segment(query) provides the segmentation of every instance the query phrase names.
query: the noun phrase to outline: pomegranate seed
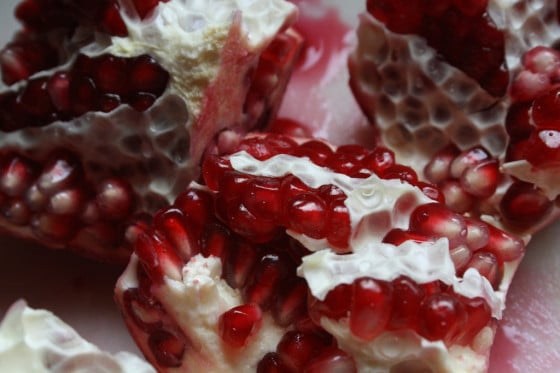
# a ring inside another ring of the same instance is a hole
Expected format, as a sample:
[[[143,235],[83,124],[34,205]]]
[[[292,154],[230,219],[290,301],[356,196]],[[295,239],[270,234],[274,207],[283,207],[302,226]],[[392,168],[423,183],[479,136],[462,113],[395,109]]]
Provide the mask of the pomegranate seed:
[[[329,291],[325,299],[321,301],[314,297],[309,296],[308,301],[308,305],[310,317],[317,325],[321,325],[321,318],[326,317],[331,319],[338,320],[344,317],[348,316],[349,308],[352,297],[352,285],[345,284],[341,284]]]
[[[270,309],[277,295],[277,292],[285,279],[290,270],[289,259],[277,253],[269,253],[262,256],[255,267],[248,281],[248,285],[244,290],[244,299],[249,303],[259,304],[264,311]]]
[[[210,215],[213,210],[213,199],[209,194],[203,191],[189,188],[188,190],[178,196],[174,202],[174,206],[181,210],[190,227],[191,226],[201,227],[207,224],[211,219]]]
[[[466,169],[461,176],[461,185],[465,190],[468,193],[480,198],[487,198],[493,195],[497,188],[500,177],[499,162],[496,160],[491,160]]]
[[[300,157],[308,157],[311,161],[317,165],[322,166],[327,166],[327,160],[333,155],[333,151],[328,145],[323,142],[316,140],[312,140],[306,142],[302,144],[294,150],[294,155]]]
[[[398,246],[403,243],[410,240],[417,242],[427,242],[431,239],[423,235],[411,232],[396,228],[389,231],[383,239],[383,242],[392,244]]]
[[[393,291],[392,298],[391,313],[388,325],[388,329],[392,330],[415,329],[417,322],[420,305],[424,297],[424,290],[408,277],[400,277],[392,282]]]
[[[454,159],[458,156],[459,152],[454,146],[448,146],[437,153],[426,165],[423,172],[428,181],[433,183],[438,184],[446,180],[449,176],[450,169],[450,165]]]
[[[11,156],[6,156],[0,164],[0,191],[9,196],[21,196],[31,185],[34,180],[36,171],[35,170],[35,166],[31,164],[31,162],[23,158],[16,155],[9,155]]]
[[[18,98],[19,102],[26,111],[31,114],[38,117],[44,117],[49,115],[53,111],[54,107],[48,92],[48,82],[46,78],[36,78],[28,81],[27,84],[21,92]]]
[[[120,179],[113,178],[104,180],[99,184],[96,199],[97,206],[104,219],[112,220],[120,220],[126,217],[131,213],[133,205],[133,199],[132,190],[129,184]]]
[[[70,78],[67,72],[57,72],[49,78],[47,89],[49,93],[52,102],[57,111],[64,112],[69,111],[71,106],[70,89]]]
[[[82,209],[84,203],[85,197],[83,191],[80,189],[74,188],[62,190],[53,194],[50,198],[47,207],[47,211],[56,215],[78,215]]]
[[[507,114],[505,123],[508,134],[512,137],[517,140],[522,139],[527,139],[533,130],[534,127],[530,124],[530,116],[529,116],[531,105],[532,104],[524,102],[522,103],[514,103],[509,109]]]
[[[2,79],[7,85],[11,85],[17,82],[28,78],[36,72],[54,67],[58,62],[58,52],[51,46],[47,42],[39,40],[35,41],[21,41],[8,44],[0,53],[0,70],[2,74]]]
[[[230,252],[230,248],[235,244],[231,237],[232,235],[230,231],[222,225],[216,222],[212,222],[206,227],[200,240],[200,251],[205,257],[214,256],[218,258],[225,259],[226,255]]]
[[[307,298],[308,288],[306,282],[299,278],[294,281],[287,281],[282,288],[275,305],[273,309],[274,318],[277,323],[282,326],[286,326],[294,324],[297,319],[304,317],[307,310]]]
[[[343,201],[337,201],[328,206],[328,214],[326,226],[327,230],[326,236],[327,240],[333,247],[336,252],[341,253],[348,251],[348,246],[351,235],[351,228],[350,215],[348,209]]]
[[[311,193],[307,193],[294,197],[289,200],[289,205],[286,209],[287,224],[289,228],[299,233],[302,233],[312,238],[319,239],[325,237],[326,221],[326,217],[327,213],[326,209],[325,202],[316,195]]]
[[[298,122],[292,119],[286,118],[276,118],[270,125],[267,129],[267,132],[271,133],[280,134],[292,137],[298,138],[307,138],[311,137],[311,134],[304,124]]]
[[[195,239],[190,235],[184,223],[185,218],[181,210],[174,208],[169,208],[164,210],[160,210],[154,217],[154,228],[165,237],[174,248],[184,262],[187,262],[190,258],[198,253],[198,248],[195,243]]]
[[[93,77],[95,85],[101,92],[109,93],[124,94],[127,86],[126,76],[127,64],[125,59],[106,54],[101,56],[96,59],[96,64],[94,73],[92,77]]]
[[[466,218],[467,228],[467,233],[466,242],[468,247],[473,251],[477,250],[487,245],[489,240],[490,233],[489,228],[487,224],[481,221],[475,220],[471,218]]]
[[[329,347],[320,352],[318,356],[312,358],[306,365],[303,371],[305,373],[356,373],[357,371],[356,365],[353,358],[343,351],[334,347]]]
[[[242,199],[245,207],[258,219],[263,219],[275,221],[278,221],[281,216],[282,210],[282,203],[280,191],[280,180],[273,178],[257,178],[252,179],[248,184]]]
[[[120,15],[120,8],[118,2],[114,1],[106,6],[100,17],[99,28],[103,31],[111,35],[124,37],[128,35],[128,30],[125,24]]]
[[[560,68],[560,53],[554,49],[542,46],[538,46],[533,48],[523,55],[522,61],[524,68],[535,73],[542,73],[548,76],[554,76]]]
[[[469,262],[471,258],[472,254],[471,250],[465,245],[460,245],[450,250],[450,255],[455,267],[456,271],[462,270]]]
[[[265,355],[259,362],[257,366],[257,373],[289,373],[290,371],[282,361],[279,355],[274,352],[270,352]]]
[[[420,334],[429,340],[433,341],[440,340],[444,341],[447,345],[451,345],[459,335],[466,321],[466,312],[463,305],[453,296],[445,293],[440,293],[427,297],[422,303],[419,314],[419,328]]]
[[[456,247],[465,242],[467,233],[467,225],[465,219],[462,215],[453,212],[438,204],[425,204],[416,208],[411,215],[409,228],[411,232],[420,234],[432,238],[448,237],[450,248]]]
[[[500,209],[503,216],[509,224],[523,228],[532,226],[544,220],[550,213],[552,209],[552,202],[540,190],[529,184],[520,182],[516,182],[510,186],[504,195],[500,203]]]
[[[258,253],[257,248],[245,242],[240,242],[235,245],[233,245],[228,253],[228,259],[224,264],[224,277],[230,286],[237,289],[245,286],[248,278],[253,269],[253,265],[257,262],[257,257]]]
[[[78,161],[73,155],[65,153],[58,153],[52,155],[46,163],[42,172],[37,181],[40,191],[48,195],[68,187],[80,180],[82,176],[82,169]]]
[[[533,132],[529,138],[527,146],[529,151],[525,152],[525,157],[531,164],[539,167],[543,166],[545,167],[549,165],[558,165],[560,162],[560,130],[552,129],[542,129]]]
[[[31,220],[32,215],[30,210],[22,200],[15,198],[4,200],[0,195],[0,209],[2,216],[6,219],[11,223],[16,225],[23,226],[29,224]]]
[[[143,19],[159,4],[160,0],[132,0],[135,8],[140,18]]]
[[[558,108],[560,105],[560,89],[554,89],[539,97],[534,100],[531,110],[533,121],[538,127],[555,128],[560,128],[560,111]]]
[[[296,331],[289,331],[282,338],[277,347],[277,353],[284,364],[292,371],[297,372],[301,372],[309,361],[319,354],[329,343],[331,341],[326,341],[318,335],[309,333],[304,333]]]
[[[73,216],[52,214],[48,213],[43,213],[34,216],[31,221],[31,224],[35,234],[41,239],[43,239],[49,242],[63,243],[68,241],[73,237],[76,232],[78,222],[76,222]]]
[[[487,278],[491,285],[495,288],[499,285],[501,279],[501,275],[498,260],[494,254],[490,252],[484,251],[478,251],[473,254],[471,259],[467,265],[467,268],[473,268],[477,270],[483,277]]]
[[[364,157],[363,162],[364,166],[368,169],[372,171],[377,174],[381,174],[389,167],[395,165],[395,157],[393,152],[388,149],[381,147],[375,147],[372,152]]]
[[[444,197],[446,206],[454,212],[462,214],[471,211],[476,202],[474,196],[467,192],[459,181],[451,180],[450,181],[446,181],[441,184],[441,190]]]
[[[483,298],[463,298],[462,301],[468,314],[468,319],[458,343],[463,345],[469,344],[484,327],[488,325],[491,319],[491,309]]]
[[[148,345],[157,363],[162,366],[167,367],[178,367],[182,365],[182,360],[186,347],[184,342],[176,335],[168,331],[163,330],[159,330],[151,333],[148,339]]]
[[[261,310],[257,304],[245,304],[232,308],[221,315],[218,322],[220,335],[223,341],[234,348],[242,348],[248,343],[249,339],[257,333],[260,329],[263,315]]]
[[[384,179],[398,179],[413,185],[418,182],[418,178],[414,170],[408,166],[398,165],[396,164],[385,168],[380,176]]]
[[[500,263],[512,261],[521,258],[524,252],[525,245],[523,241],[519,238],[500,230],[492,225],[488,225],[490,233],[488,244],[483,249],[491,252],[496,255]]]
[[[126,289],[123,295],[124,310],[134,323],[140,327],[144,331],[149,333],[158,330],[162,327],[162,316],[164,312],[162,306],[152,298],[147,296],[137,288]]]
[[[388,323],[391,311],[392,295],[392,289],[390,285],[373,279],[365,278],[354,281],[352,288],[352,299],[350,307],[349,325],[352,333],[357,337],[367,341],[373,339],[383,331]]]
[[[465,151],[461,153],[454,159],[450,165],[450,176],[454,178],[460,178],[465,171],[469,168],[475,166],[491,159],[490,154],[484,149],[479,147],[475,147]]]
[[[135,251],[139,259],[144,265],[147,274],[154,283],[161,283],[165,276],[178,280],[182,278],[181,269],[183,265],[182,261],[178,255],[168,242],[157,236],[153,235],[151,236],[144,232],[137,237],[135,244]]]

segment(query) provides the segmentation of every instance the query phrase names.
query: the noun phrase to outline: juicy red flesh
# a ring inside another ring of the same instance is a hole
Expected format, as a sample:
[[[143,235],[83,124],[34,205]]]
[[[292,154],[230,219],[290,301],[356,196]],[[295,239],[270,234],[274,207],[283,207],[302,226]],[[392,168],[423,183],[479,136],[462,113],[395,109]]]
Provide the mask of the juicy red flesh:
[[[347,250],[351,232],[349,212],[344,202],[346,195],[335,185],[326,185],[313,189],[291,174],[273,178],[249,175],[233,170],[227,157],[211,156],[205,159],[202,170],[205,183],[213,190],[218,192],[220,216],[234,231],[256,242],[267,242],[282,233],[285,228],[315,239],[325,238],[338,252]],[[426,185],[419,183],[416,175],[412,169],[395,165],[392,153],[382,148],[376,148],[370,151],[358,146],[348,146],[332,149],[324,143],[314,140],[298,144],[289,138],[280,135],[270,134],[263,137],[253,137],[242,141],[237,149],[246,151],[258,160],[266,160],[278,154],[282,154],[308,158],[317,165],[354,178],[366,178],[374,174],[384,179],[398,179],[416,186],[422,190],[426,189]],[[432,192],[428,197],[435,197]]]
[[[170,76],[152,57],[145,55],[133,58],[124,58],[105,55],[94,57],[79,55],[69,71],[58,71],[48,77],[31,78],[18,91],[8,91],[0,95],[0,131],[8,132],[18,130],[29,126],[38,127],[50,124],[58,120],[67,121],[89,112],[98,111],[109,112],[124,104],[128,104],[140,112],[150,107],[165,90]]]
[[[558,109],[560,102],[560,53],[554,49],[538,46],[527,52],[522,59],[523,69],[518,75],[511,88],[511,95],[515,102],[511,107],[506,118],[506,128],[510,137],[510,141],[507,153],[507,161],[525,160],[538,169],[545,169],[549,167],[557,167],[560,163],[560,113]]]
[[[255,304],[247,304],[235,307],[227,311],[220,316],[219,323],[220,334],[223,340],[229,345],[236,348],[240,348],[246,345],[251,336],[258,332],[262,319],[262,312],[259,306]]]
[[[385,24],[388,29],[398,34],[416,34],[426,39],[428,45],[432,47],[448,62],[478,82],[480,86],[492,95],[497,97],[505,95],[509,82],[508,72],[505,63],[505,38],[503,32],[499,30],[487,12],[487,0],[462,1],[444,0],[435,1],[431,0],[367,0],[367,6],[368,12],[381,22]]]
[[[64,62],[63,55],[52,42],[51,37],[58,38],[70,38],[78,27],[82,27],[81,34],[86,29],[103,33],[113,36],[124,37],[128,35],[128,30],[122,15],[126,13],[132,18],[138,17],[143,19],[149,16],[154,8],[161,2],[165,2],[169,0],[133,0],[129,5],[132,9],[121,9],[121,2],[114,0],[85,1],[81,0],[24,0],[15,8],[15,16],[21,22],[23,29],[12,42],[7,45],[0,53],[0,66],[3,82],[9,85],[28,78],[39,71],[52,68]]]
[[[65,151],[54,151],[47,158],[44,164],[40,164],[25,156],[10,152],[0,154],[0,218],[5,226],[19,229],[29,226],[36,239],[46,242],[50,242],[58,246],[67,245],[86,236],[89,243],[96,242],[105,247],[114,247],[122,242],[126,228],[133,218],[135,211],[135,198],[129,184],[121,178],[107,178],[94,187],[84,176],[82,165],[75,155]]]

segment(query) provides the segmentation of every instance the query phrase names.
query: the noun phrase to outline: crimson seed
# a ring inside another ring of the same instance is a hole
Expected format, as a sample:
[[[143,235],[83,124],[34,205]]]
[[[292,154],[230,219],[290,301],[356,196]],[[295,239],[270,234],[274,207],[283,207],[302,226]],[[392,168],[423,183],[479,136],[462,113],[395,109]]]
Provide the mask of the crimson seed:
[[[18,90],[15,104],[8,96],[0,100],[0,113],[9,109],[13,111],[14,105],[22,114],[11,113],[10,117],[0,121],[0,131],[11,131],[31,126],[45,126],[57,120],[70,120],[89,112],[109,112],[124,104],[128,104],[137,111],[144,111],[150,108],[163,93],[169,81],[169,74],[151,57],[146,55],[130,58],[116,57],[108,54],[92,57],[81,54],[68,71],[57,71],[47,78],[31,79]]]
[[[479,82],[480,86],[495,96],[504,96],[509,82],[508,72],[505,68],[505,38],[503,32],[498,29],[486,10],[487,0],[471,1],[443,0],[438,2],[422,0],[405,1],[401,0],[367,0],[367,11],[387,26],[389,30],[402,34],[416,34],[425,38],[428,44],[432,47],[451,64],[463,71],[472,78]],[[448,30],[455,30],[450,34]]]

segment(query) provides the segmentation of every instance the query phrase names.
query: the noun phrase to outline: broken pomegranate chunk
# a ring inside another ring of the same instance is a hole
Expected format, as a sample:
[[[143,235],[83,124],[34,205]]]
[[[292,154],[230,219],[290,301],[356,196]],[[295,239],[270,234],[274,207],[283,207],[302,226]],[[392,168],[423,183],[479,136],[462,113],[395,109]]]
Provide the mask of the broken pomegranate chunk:
[[[438,52],[447,62],[461,70],[476,81],[491,94],[498,97],[505,94],[509,80],[508,73],[505,63],[505,38],[503,33],[496,25],[487,12],[488,1],[439,1],[437,5],[430,1],[418,0],[404,1],[367,0],[367,9],[375,18],[386,25],[389,30],[402,34],[416,34],[426,39],[427,44]]]
[[[212,4],[202,7],[195,3],[172,0],[97,1],[90,3],[74,0],[25,0],[14,11],[23,28],[0,54],[0,65],[4,80],[9,86],[0,91],[0,155],[8,197],[1,191],[0,228],[3,232],[42,242],[48,246],[65,247],[102,260],[125,261],[130,253],[129,242],[137,237],[134,225],[169,203],[198,175],[201,157],[205,150],[227,146],[217,135],[230,127],[239,134],[266,126],[274,118],[301,46],[301,39],[290,27],[295,20],[296,6],[282,0],[269,0],[269,6],[256,10],[248,3],[229,0],[218,5],[223,11],[215,12]],[[8,166],[13,162],[32,165],[28,175],[16,176],[18,166]],[[66,166],[54,153],[70,154],[73,161]],[[63,175],[67,168],[73,175]]]
[[[210,371],[305,372],[339,368],[353,373],[370,366],[397,367],[412,356],[432,361],[420,345],[437,342],[454,365],[465,355],[485,361],[489,350],[476,342],[478,335],[493,335],[493,323],[502,316],[504,283],[524,252],[523,241],[482,221],[453,212],[442,203],[426,195],[413,170],[388,176],[387,170],[399,166],[396,162],[379,168],[379,154],[391,154],[378,147],[371,151],[358,146],[335,146],[318,140],[294,139],[281,134],[254,134],[239,140],[229,151],[206,154],[200,183],[193,183],[172,205],[159,211],[151,225],[136,227],[141,232],[128,268],[119,281],[115,292],[130,331],[151,362],[163,372],[175,367],[175,361],[159,360],[148,342],[155,330],[177,330],[194,349],[185,348],[180,369],[195,370],[201,365]],[[374,351],[398,336],[411,344],[411,352],[382,357]],[[344,225],[344,239],[330,240],[328,232],[340,227],[327,225],[334,205]],[[131,302],[125,294],[135,293],[147,288],[147,300]],[[162,323],[145,322],[138,314],[149,320],[159,314]]]

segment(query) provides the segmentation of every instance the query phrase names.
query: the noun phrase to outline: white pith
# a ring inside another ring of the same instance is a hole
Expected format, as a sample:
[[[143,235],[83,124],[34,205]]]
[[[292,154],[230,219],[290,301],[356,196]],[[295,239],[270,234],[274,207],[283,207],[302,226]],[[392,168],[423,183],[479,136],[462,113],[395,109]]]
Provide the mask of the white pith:
[[[133,13],[121,14],[129,31],[128,37],[109,37],[99,34],[81,41],[83,30],[78,30],[73,41],[82,53],[93,56],[109,53],[123,57],[132,57],[144,54],[151,54],[171,76],[167,91],[143,114],[125,105],[109,113],[88,113],[70,122],[55,122],[42,128],[27,128],[1,135],[0,144],[1,148],[15,148],[34,159],[42,157],[54,148],[61,147],[78,152],[84,164],[86,174],[94,182],[116,173],[128,180],[139,197],[139,210],[153,211],[173,201],[176,196],[198,172],[198,160],[204,147],[218,131],[229,126],[240,125],[244,122],[243,103],[249,88],[247,74],[257,65],[260,54],[278,33],[284,31],[294,20],[297,12],[294,5],[282,0],[267,0],[257,3],[247,0],[230,0],[195,1],[173,0],[158,5],[147,19],[139,20]],[[207,102],[209,93],[219,102],[227,96],[227,105],[222,104],[220,111]],[[35,75],[40,76],[68,68],[72,60],[65,65]],[[222,85],[225,75],[229,84],[226,90]],[[128,3],[123,0],[120,9],[127,9]],[[201,119],[203,114],[210,115],[211,121]]]
[[[115,373],[155,373],[155,369],[146,362],[133,354],[125,352],[120,352],[114,355],[102,351],[94,345],[86,341],[73,329],[49,311],[29,308],[25,302],[21,300],[13,304],[6,314],[0,326],[0,371],[7,372],[45,373],[49,372],[56,373],[87,371],[93,367],[99,372],[103,371]]]

